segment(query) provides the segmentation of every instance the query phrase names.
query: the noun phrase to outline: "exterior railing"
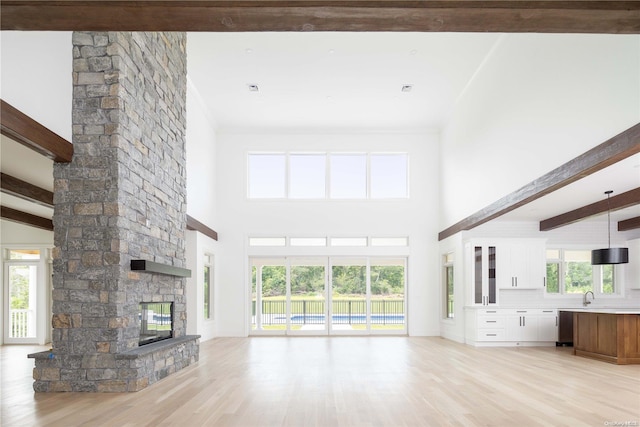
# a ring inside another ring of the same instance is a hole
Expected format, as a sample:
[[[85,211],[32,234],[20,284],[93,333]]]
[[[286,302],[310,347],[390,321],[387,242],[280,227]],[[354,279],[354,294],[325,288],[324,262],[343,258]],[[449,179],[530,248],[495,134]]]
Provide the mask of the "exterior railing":
[[[371,300],[371,308],[370,323],[376,325],[405,324],[404,299],[383,300]],[[324,324],[326,320],[325,300],[292,300],[291,305],[291,324]],[[332,324],[366,324],[366,300],[332,300]],[[262,300],[261,325],[283,325],[287,323],[286,310],[286,300]],[[252,307],[254,319],[257,314],[256,303],[254,299]]]
[[[25,338],[33,336],[31,323],[32,317],[31,310],[25,309],[10,309],[10,317],[9,338]]]

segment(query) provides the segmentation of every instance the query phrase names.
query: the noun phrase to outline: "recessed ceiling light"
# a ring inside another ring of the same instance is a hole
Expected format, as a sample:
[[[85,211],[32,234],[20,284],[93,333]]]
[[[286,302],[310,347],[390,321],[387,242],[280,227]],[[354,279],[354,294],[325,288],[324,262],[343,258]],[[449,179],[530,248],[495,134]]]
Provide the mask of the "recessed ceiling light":
[[[409,84],[406,84],[402,86],[401,91],[404,92],[411,92],[413,85]]]
[[[257,84],[248,84],[248,88],[250,92],[258,92],[259,90],[259,88]]]
[[[248,54],[250,54],[254,51],[250,48],[246,48],[248,49],[245,49],[245,53]]]
[[[335,50],[333,49],[329,49],[328,53],[330,54],[334,54],[335,52]]]
[[[409,54],[411,55],[415,55],[417,52],[417,50],[415,49],[411,49],[413,50],[410,50]]]

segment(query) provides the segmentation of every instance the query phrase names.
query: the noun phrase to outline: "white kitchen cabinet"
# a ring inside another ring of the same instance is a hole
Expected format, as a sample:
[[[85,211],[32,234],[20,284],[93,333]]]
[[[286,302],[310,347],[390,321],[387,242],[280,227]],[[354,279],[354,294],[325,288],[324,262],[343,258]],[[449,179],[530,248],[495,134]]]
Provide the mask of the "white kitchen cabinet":
[[[509,341],[520,342],[537,341],[538,333],[539,319],[537,315],[531,313],[531,310],[508,310],[506,314],[506,340]]]
[[[480,308],[468,307],[466,311],[466,343],[481,346],[511,346],[520,345],[527,346],[554,345],[557,340],[557,309],[514,309]]]
[[[466,265],[470,285],[471,283],[470,302],[471,305],[487,306],[497,305],[498,301],[496,267],[496,254],[497,250],[495,245],[478,242],[470,242],[465,245],[468,261]]]
[[[542,289],[545,285],[545,278],[546,274],[545,267],[545,241],[542,239],[520,239],[516,240],[506,240],[498,242],[498,287],[501,289]]]
[[[542,309],[539,316],[538,325],[538,341],[549,342],[558,342],[558,327],[559,323],[558,314],[557,310]]]
[[[467,312],[467,343],[472,344],[479,342],[485,344],[488,342],[500,342],[504,341],[506,337],[505,332],[505,316],[500,310],[494,309],[469,309]]]

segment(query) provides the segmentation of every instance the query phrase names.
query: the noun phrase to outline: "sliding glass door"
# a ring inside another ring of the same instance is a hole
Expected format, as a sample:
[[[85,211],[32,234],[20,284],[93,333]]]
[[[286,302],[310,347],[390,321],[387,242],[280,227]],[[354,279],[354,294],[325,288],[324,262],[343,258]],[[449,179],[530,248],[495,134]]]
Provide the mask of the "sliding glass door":
[[[252,315],[251,322],[252,330],[273,331],[286,331],[288,322],[287,313],[287,271],[284,258],[275,258],[273,259],[254,259],[251,266],[252,278]]]
[[[405,269],[406,260],[403,258],[375,258],[370,261],[371,316],[371,330],[377,330],[400,331],[405,330],[406,325],[405,304],[405,277],[406,279]]]
[[[331,330],[344,332],[363,331],[367,330],[368,309],[367,258],[331,258]]]
[[[402,333],[406,331],[405,294],[406,258],[332,257],[286,257],[282,258],[251,258],[251,333],[306,335],[389,333]]]
[[[327,315],[328,311],[326,290],[327,286],[326,260],[322,258],[289,258],[290,274],[290,317],[291,321],[290,330],[305,334],[325,334],[327,330]]]

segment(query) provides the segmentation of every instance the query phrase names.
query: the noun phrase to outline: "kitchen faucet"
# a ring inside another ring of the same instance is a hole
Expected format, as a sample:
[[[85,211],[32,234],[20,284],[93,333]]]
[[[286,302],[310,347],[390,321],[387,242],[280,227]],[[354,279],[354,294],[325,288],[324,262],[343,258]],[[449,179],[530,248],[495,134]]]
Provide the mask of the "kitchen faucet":
[[[583,306],[587,307],[592,302],[587,300],[587,295],[590,293],[592,296],[592,300],[596,299],[595,298],[594,293],[591,291],[587,291],[583,296]]]

